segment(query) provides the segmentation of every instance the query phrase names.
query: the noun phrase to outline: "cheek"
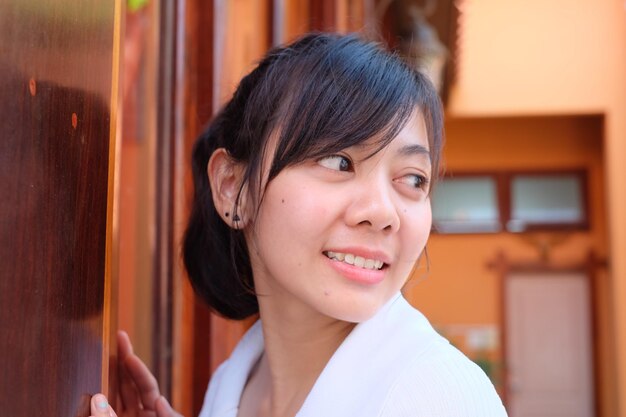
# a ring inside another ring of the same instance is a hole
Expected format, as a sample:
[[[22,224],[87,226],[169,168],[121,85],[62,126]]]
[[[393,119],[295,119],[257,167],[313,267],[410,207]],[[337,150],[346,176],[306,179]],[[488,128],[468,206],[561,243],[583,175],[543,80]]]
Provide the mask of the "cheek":
[[[332,215],[333,199],[328,196],[328,190],[320,189],[320,187],[302,185],[302,181],[281,181],[273,191],[267,194],[267,201],[270,202],[268,209],[274,212],[276,216],[282,217],[282,221],[287,221],[294,222],[288,225],[297,228],[302,228],[313,227],[317,224],[320,225]]]
[[[288,242],[292,250],[311,242],[317,242],[316,238],[322,233],[331,215],[331,210],[326,202],[319,196],[324,194],[312,188],[290,183],[286,184],[282,181],[276,183],[273,187],[268,189],[259,213],[259,221],[257,231],[263,233],[265,238],[273,240],[280,239]]]
[[[430,200],[428,200],[423,209],[423,213],[420,214],[420,218],[419,233],[425,245],[426,241],[429,237],[432,226],[432,210]]]
[[[402,233],[403,239],[403,247],[407,250],[414,254],[416,258],[420,255],[427,241],[430,234],[432,223],[432,210],[429,202],[415,210],[405,210],[402,224],[403,228]],[[415,251],[416,247],[419,251]]]
[[[298,222],[304,222],[318,219],[322,219],[329,215],[330,210],[329,210],[327,205],[321,202],[319,197],[312,195],[299,195],[297,194],[283,199],[281,204],[283,213],[294,217],[300,221]]]

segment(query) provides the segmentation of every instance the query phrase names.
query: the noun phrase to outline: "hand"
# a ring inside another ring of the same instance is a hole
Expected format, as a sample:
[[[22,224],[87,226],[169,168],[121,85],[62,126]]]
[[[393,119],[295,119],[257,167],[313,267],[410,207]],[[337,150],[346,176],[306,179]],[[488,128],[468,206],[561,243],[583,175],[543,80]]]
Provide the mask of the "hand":
[[[154,410],[140,409],[121,411],[120,417],[130,416],[147,417],[181,417],[183,416],[173,410],[165,398],[162,395],[156,402]],[[107,398],[102,394],[95,394],[91,400],[91,417],[119,417],[108,403]]]
[[[183,417],[173,410],[166,399],[161,394],[156,380],[147,367],[133,352],[132,345],[126,333],[121,330],[118,334],[119,393],[120,399],[119,417]],[[91,400],[91,411],[92,417],[115,417],[119,416],[110,406],[105,396],[101,394],[95,394]]]

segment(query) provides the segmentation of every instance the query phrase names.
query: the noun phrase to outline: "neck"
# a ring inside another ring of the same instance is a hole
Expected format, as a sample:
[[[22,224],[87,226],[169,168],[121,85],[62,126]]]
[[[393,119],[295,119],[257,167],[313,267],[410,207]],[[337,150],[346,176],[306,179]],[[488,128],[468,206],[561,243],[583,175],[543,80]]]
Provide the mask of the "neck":
[[[271,297],[260,297],[259,303],[265,342],[265,352],[259,365],[259,370],[269,376],[268,391],[270,415],[294,415],[300,408],[328,361],[356,324],[332,319],[306,307],[275,302]]]

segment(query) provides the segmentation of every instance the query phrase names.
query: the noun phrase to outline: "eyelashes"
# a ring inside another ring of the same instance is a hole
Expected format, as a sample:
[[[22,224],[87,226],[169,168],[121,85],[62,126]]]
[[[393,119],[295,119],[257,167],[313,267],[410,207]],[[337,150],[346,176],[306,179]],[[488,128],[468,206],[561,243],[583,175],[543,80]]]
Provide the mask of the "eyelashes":
[[[316,162],[321,166],[334,171],[343,172],[355,172],[354,162],[347,156],[340,154],[333,154],[317,159]],[[416,173],[410,173],[394,179],[394,182],[406,185],[417,190],[423,190],[428,189],[430,180],[427,176]]]
[[[326,168],[338,171],[346,172],[350,172],[354,171],[354,167],[352,162],[348,157],[341,155],[337,154],[335,155],[331,155],[318,159],[317,163]]]
[[[408,174],[395,181],[404,183],[416,189],[427,189],[429,185],[429,180],[426,176],[418,174]]]

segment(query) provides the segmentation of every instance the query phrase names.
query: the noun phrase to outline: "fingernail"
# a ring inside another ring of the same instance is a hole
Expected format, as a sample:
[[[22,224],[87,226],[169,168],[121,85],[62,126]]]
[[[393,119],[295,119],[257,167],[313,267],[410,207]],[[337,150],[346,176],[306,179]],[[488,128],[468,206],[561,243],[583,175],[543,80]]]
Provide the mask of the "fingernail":
[[[95,402],[96,406],[99,410],[107,410],[109,405],[107,400],[105,396],[100,394],[97,394],[95,398]]]

